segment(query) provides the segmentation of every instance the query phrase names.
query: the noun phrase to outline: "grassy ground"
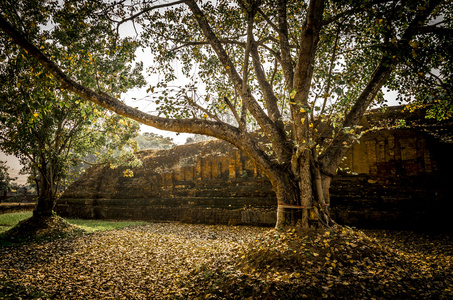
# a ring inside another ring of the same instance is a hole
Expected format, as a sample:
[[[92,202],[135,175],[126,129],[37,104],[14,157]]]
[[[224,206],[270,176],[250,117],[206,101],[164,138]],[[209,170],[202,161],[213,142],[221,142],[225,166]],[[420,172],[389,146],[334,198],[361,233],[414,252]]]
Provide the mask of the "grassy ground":
[[[76,225],[88,232],[103,231],[109,230],[120,229],[127,227],[134,226],[143,225],[147,222],[137,221],[119,221],[97,220],[70,219],[66,219],[67,222],[71,224]],[[0,215],[0,234],[10,229],[21,221],[31,217],[32,215],[32,211],[21,211],[23,212],[18,212],[3,214]]]
[[[124,227],[117,225],[105,225],[81,221],[83,226],[104,229],[109,226],[115,229],[70,235],[55,239],[38,241],[0,248],[0,299],[224,299],[453,299],[453,241],[450,235],[430,235],[411,232],[387,231],[361,231],[340,227],[330,230],[321,230],[298,233],[292,230],[283,232],[268,228],[237,226],[217,226],[171,223],[148,223],[139,226],[123,223]]]
[[[23,212],[18,212],[2,214],[0,216],[0,234],[6,231],[11,228],[18,223],[23,220],[31,217],[33,212],[29,211],[21,211]]]

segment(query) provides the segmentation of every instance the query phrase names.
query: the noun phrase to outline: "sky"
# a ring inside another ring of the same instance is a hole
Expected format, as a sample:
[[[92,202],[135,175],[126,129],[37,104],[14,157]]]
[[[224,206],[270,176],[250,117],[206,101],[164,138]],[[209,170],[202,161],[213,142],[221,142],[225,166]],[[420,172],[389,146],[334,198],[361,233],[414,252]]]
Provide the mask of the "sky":
[[[18,159],[14,156],[6,155],[5,153],[1,152],[0,153],[0,161],[5,161],[7,166],[10,168],[9,171],[10,176],[14,178],[17,177],[18,179],[14,182],[20,185],[22,185],[26,183],[28,175],[19,175],[19,171],[20,171],[22,167],[20,164]]]

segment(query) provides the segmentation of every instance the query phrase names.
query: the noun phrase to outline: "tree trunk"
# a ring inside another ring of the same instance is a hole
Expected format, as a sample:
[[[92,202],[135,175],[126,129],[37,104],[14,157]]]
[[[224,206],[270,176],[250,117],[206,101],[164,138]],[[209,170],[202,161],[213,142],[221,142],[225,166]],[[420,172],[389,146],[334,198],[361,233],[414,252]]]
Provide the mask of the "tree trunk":
[[[306,220],[307,210],[303,208],[301,202],[302,194],[300,190],[298,182],[293,178],[289,178],[290,177],[280,179],[274,188],[276,192],[278,206],[277,209],[277,217],[276,228],[279,229],[283,228],[287,226],[299,226],[304,227],[302,224],[302,220]]]
[[[330,227],[335,224],[330,215],[330,197],[329,192],[331,177],[321,172],[321,169],[315,160],[316,156],[312,156],[311,151],[306,151],[297,157],[297,163],[293,163],[293,171],[282,171],[277,180],[273,181],[274,189],[276,193],[278,203],[276,228],[281,229],[289,226],[294,227],[299,227],[303,229],[325,227]]]
[[[53,209],[55,204],[55,200],[49,197],[44,196],[40,196],[39,198],[38,196],[38,202],[36,207],[34,211],[33,210],[33,215],[34,217],[43,216],[52,216],[53,214]]]
[[[53,191],[53,186],[47,182],[47,180],[41,174],[40,183],[40,187],[38,197],[38,201],[34,211],[33,212],[33,216],[35,217],[48,216],[52,215],[56,200],[55,195]]]

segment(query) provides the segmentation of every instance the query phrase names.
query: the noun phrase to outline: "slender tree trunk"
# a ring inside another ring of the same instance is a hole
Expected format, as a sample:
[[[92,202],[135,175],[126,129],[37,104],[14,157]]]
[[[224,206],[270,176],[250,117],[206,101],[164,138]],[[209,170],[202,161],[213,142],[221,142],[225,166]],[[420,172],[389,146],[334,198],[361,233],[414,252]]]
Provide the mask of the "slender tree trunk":
[[[41,173],[40,180],[40,187],[38,197],[38,201],[34,211],[33,212],[33,216],[35,217],[48,216],[52,215],[56,200],[52,184],[49,184],[45,178]]]

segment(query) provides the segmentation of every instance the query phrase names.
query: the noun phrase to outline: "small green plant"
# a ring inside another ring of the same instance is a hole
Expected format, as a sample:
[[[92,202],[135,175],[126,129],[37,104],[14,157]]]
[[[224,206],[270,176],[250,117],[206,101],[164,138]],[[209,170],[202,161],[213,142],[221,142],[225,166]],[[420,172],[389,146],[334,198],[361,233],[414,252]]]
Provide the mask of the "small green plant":
[[[402,119],[398,119],[400,120],[397,120],[397,126],[395,127],[400,128],[404,128],[408,125],[406,125],[406,120]]]

